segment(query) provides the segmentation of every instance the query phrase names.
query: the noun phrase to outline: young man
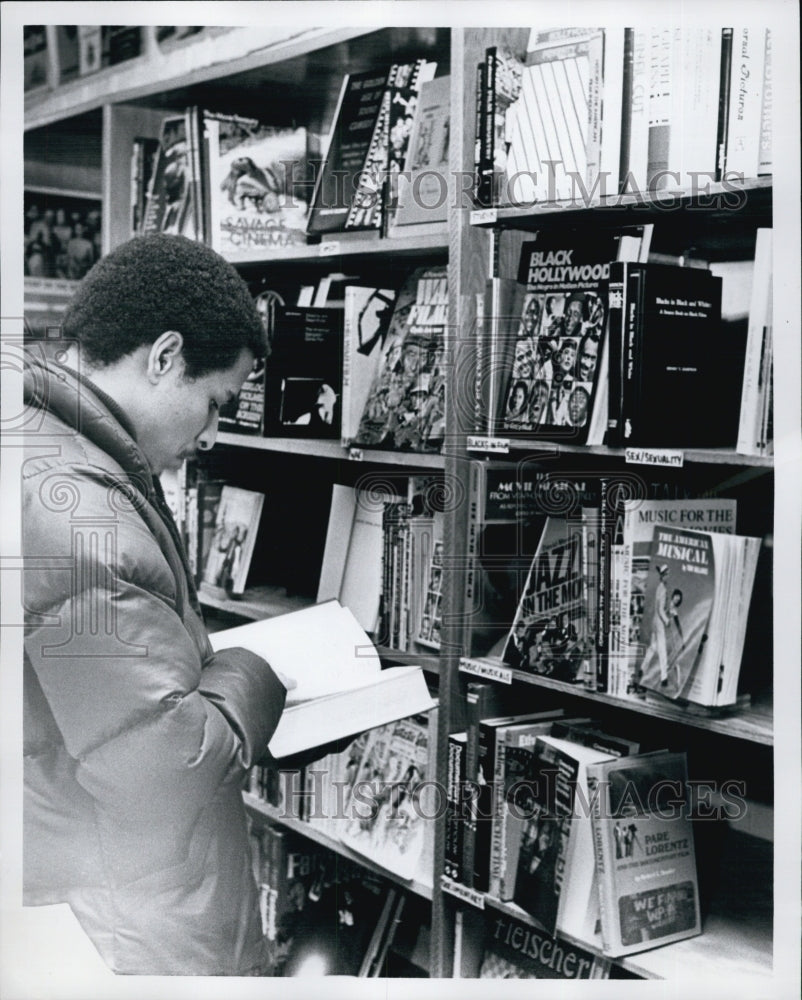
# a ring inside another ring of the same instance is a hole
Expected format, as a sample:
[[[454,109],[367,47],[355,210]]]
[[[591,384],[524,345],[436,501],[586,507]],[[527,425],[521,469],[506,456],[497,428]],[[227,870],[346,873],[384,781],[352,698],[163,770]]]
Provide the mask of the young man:
[[[24,890],[26,905],[67,902],[108,965],[119,974],[255,975],[267,970],[241,790],[246,770],[263,755],[283,709],[286,689],[264,660],[240,648],[212,653],[182,546],[156,476],[215,443],[219,407],[236,394],[264,345],[262,324],[244,282],[230,265],[206,247],[180,237],[156,236],[133,239],[99,262],[84,279],[63,319],[63,351],[56,362],[32,362],[24,381],[30,431],[23,480],[26,630],[24,676]]]

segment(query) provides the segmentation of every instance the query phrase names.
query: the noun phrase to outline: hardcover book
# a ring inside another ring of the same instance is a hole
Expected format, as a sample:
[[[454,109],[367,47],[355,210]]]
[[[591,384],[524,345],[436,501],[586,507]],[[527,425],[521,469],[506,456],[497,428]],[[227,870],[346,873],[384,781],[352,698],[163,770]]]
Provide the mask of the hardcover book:
[[[266,435],[329,438],[340,438],[341,422],[343,325],[343,310],[334,308],[295,307],[289,306],[281,309],[276,318],[271,355],[266,362],[265,377],[265,416],[264,431]]]
[[[527,288],[500,413],[501,433],[521,436],[559,438],[585,444],[592,423],[594,406],[600,389],[607,309],[607,284],[611,264],[618,252],[617,234],[569,231],[560,233],[539,233],[537,240],[523,244],[518,281]]]
[[[662,751],[588,766],[588,777],[592,795],[592,821],[600,900],[603,947],[606,954],[618,957],[689,937],[701,932],[701,923],[693,835],[687,796],[687,770],[685,754]]]
[[[512,136],[511,127],[514,117],[515,103],[520,96],[524,69],[522,60],[504,46],[492,46],[486,49],[481,91],[480,126],[482,132],[480,140],[480,156],[477,175],[476,202],[481,206],[489,206],[500,202],[504,193],[502,189],[507,170],[508,152]]]
[[[190,157],[190,142],[186,116],[182,114],[165,118],[161,126],[158,149],[149,187],[140,231],[141,235],[160,233],[186,235],[192,213],[192,169]]]
[[[376,377],[393,310],[396,291],[366,286],[347,285],[344,292],[343,365],[341,443],[347,447],[356,437],[367,400]]]
[[[444,352],[444,339],[448,305],[448,285],[446,269],[441,267],[416,269],[399,291],[375,378],[366,402],[355,443],[367,446],[391,447],[399,450],[439,452],[444,435],[444,406],[446,371]]]
[[[613,759],[608,753],[550,736],[538,736],[534,749],[534,767],[531,786],[531,806],[524,820],[513,900],[532,915],[543,930],[551,934],[560,931],[591,945],[595,943],[599,906],[594,884],[594,850],[590,819],[587,813],[587,766]]]
[[[303,196],[307,167],[307,131],[304,127],[284,128],[265,125],[254,119],[205,112],[201,115],[206,179],[205,199],[207,203],[209,230],[208,238],[213,248],[225,256],[244,251],[282,247],[306,243],[307,200]]]
[[[210,638],[215,650],[236,646],[244,647],[265,658],[278,673],[294,682],[288,691],[285,708],[278,726],[269,743],[269,750],[274,757],[286,757],[434,708],[421,668],[416,665],[383,669],[372,642],[348,609],[333,600],[308,608],[214,633]],[[320,656],[320,642],[325,641],[325,657]]]

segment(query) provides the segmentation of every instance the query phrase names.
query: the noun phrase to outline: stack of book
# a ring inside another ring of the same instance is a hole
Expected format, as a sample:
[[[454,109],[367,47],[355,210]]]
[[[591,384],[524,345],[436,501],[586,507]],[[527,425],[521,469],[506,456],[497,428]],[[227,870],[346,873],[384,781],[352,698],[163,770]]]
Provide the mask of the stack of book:
[[[685,24],[676,27],[532,29],[525,54],[490,47],[478,69],[475,197],[477,204],[526,204],[563,199],[585,201],[621,194],[644,194],[668,189],[695,190],[699,179],[726,181],[772,173],[772,86],[770,29],[750,27],[711,28]]]

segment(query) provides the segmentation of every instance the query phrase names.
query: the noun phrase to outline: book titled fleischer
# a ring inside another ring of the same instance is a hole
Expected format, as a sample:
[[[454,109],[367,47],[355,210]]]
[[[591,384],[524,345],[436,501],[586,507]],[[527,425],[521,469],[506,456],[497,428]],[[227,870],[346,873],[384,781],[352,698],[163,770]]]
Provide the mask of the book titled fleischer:
[[[383,669],[374,646],[351,612],[334,599],[297,611],[214,633],[210,638],[214,651],[237,646],[245,648],[265,658],[274,670],[295,685],[288,688],[285,708],[267,749],[276,758],[287,757],[433,708],[436,704],[429,692],[422,669],[418,666],[391,667]]]

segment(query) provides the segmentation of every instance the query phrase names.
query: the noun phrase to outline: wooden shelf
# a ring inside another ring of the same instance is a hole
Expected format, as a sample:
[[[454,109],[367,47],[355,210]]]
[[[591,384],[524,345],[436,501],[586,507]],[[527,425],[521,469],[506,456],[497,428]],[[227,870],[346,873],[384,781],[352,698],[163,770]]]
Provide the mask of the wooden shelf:
[[[629,223],[644,222],[655,217],[664,218],[668,210],[702,209],[707,220],[739,216],[745,211],[760,214],[771,210],[773,178],[768,176],[702,184],[696,192],[686,187],[668,190],[659,193],[608,195],[588,203],[581,198],[523,206],[506,206],[472,210],[470,214],[471,225],[483,228],[503,227],[530,230],[541,228],[545,225],[571,225],[592,218],[594,224],[603,223],[604,217],[609,217],[610,225],[622,225],[622,216],[630,216]]]
[[[730,919],[720,915],[710,915],[703,923],[703,931],[701,935],[613,961],[637,975],[647,978],[670,980],[678,986],[684,982],[697,990],[713,976],[718,982],[733,981],[742,986],[754,981],[756,990],[763,991],[772,972],[772,940],[770,924],[754,924]],[[514,903],[501,901],[486,895],[485,905],[534,926],[534,921],[528,913]],[[602,951],[590,947],[584,942],[565,936],[566,940],[602,956]]]
[[[427,900],[431,901],[433,892],[431,883],[416,879],[406,880],[345,846],[338,840],[330,836],[321,830],[304,821],[280,815],[278,811],[251,793],[244,792],[243,796],[246,806],[256,814],[300,834],[337,854]]]
[[[489,437],[484,435],[474,435],[468,443],[468,451],[475,454],[486,454],[500,458],[510,452],[520,452],[541,453],[544,459],[555,458],[562,454],[580,454],[607,457],[621,461],[626,460],[627,449],[609,447],[601,445],[583,445],[526,438]],[[682,449],[644,448],[639,451],[680,453],[685,462],[696,464],[728,465],[772,469],[774,464],[774,455],[745,455],[729,449]],[[678,466],[662,466],[657,463],[647,463],[655,469]]]
[[[240,598],[222,597],[203,587],[199,588],[198,596],[202,605],[253,620],[259,620],[302,609],[315,603],[309,599],[299,596],[288,596],[284,587],[266,585],[247,589]]]
[[[512,681],[545,688],[612,707],[632,711],[726,736],[772,747],[774,743],[772,703],[770,699],[760,699],[750,706],[736,710],[731,714],[713,715],[701,714],[669,703],[663,704],[653,700],[645,700],[634,696],[618,697],[540,675],[509,669],[497,658],[477,658],[460,664],[460,670],[465,673],[474,673],[469,664],[474,663],[489,676],[500,671],[510,677]]]
[[[407,452],[361,448],[348,448],[333,440],[294,438],[260,437],[243,435],[227,432],[220,432],[216,440],[219,444],[259,450],[305,455],[313,457],[350,461],[439,470],[444,468],[445,460],[442,454]]]
[[[271,264],[326,263],[334,259],[368,257],[372,259],[386,257],[391,258],[446,254],[448,247],[448,235],[445,227],[439,227],[435,232],[383,238],[369,234],[334,234],[331,239],[312,244],[289,246],[272,250],[256,249],[227,255],[227,259],[236,266]]]

